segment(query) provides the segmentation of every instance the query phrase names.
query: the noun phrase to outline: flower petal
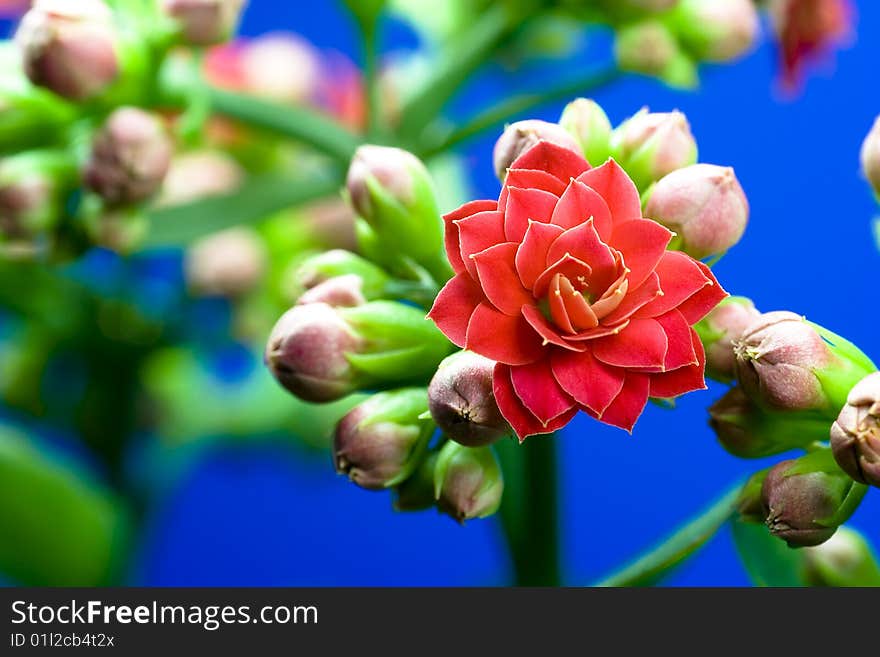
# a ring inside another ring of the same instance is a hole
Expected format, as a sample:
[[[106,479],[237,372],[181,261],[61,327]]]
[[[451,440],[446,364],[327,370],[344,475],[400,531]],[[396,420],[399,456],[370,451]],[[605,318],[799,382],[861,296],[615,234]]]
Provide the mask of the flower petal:
[[[523,240],[518,249],[515,259],[515,265],[522,283],[526,288],[531,289],[537,279],[546,269],[547,255],[550,246],[557,237],[562,234],[563,229],[548,223],[530,221]]]
[[[462,272],[465,268],[460,252],[459,231],[454,222],[479,212],[496,210],[498,205],[496,201],[488,200],[477,200],[466,203],[443,217],[445,225],[445,245],[447,256],[456,274]]]
[[[660,285],[664,294],[637,311],[634,316],[639,318],[656,317],[678,307],[687,299],[706,287],[713,285],[714,278],[710,279],[705,275],[698,262],[686,254],[675,251],[667,251],[662,257],[655,270],[660,280]]]
[[[504,229],[507,241],[522,242],[530,220],[545,223],[549,223],[558,198],[551,193],[535,189],[525,189],[508,187],[508,198],[504,213]]]
[[[705,356],[702,344],[695,332],[691,329],[693,337],[692,343],[698,362],[694,365],[685,366],[672,371],[651,375],[650,396],[657,398],[672,398],[693,391],[706,389],[704,376],[705,362]]]
[[[512,365],[528,364],[542,357],[544,350],[542,338],[532,329],[530,324],[520,315],[513,317],[503,313],[486,303],[482,303],[474,309],[467,330],[465,348],[496,361]]]
[[[647,374],[628,372],[620,393],[602,414],[599,419],[604,423],[621,428],[631,433],[634,426],[643,411],[648,399],[650,387],[650,378]]]
[[[680,304],[677,308],[691,325],[699,321],[720,303],[728,294],[720,285],[709,267],[702,262],[696,261],[697,266],[701,269],[704,275],[711,281],[711,285],[706,286]]]
[[[668,342],[668,348],[664,364],[664,370],[669,371],[688,366],[696,365],[698,361],[696,352],[693,343],[692,330],[689,324],[678,310],[673,310],[655,319],[662,327],[667,336]]]
[[[552,344],[568,350],[579,351],[586,349],[586,347],[581,345],[569,343],[559,332],[558,328],[552,325],[544,316],[536,306],[529,305],[522,308],[522,314],[524,318],[537,334],[542,338],[543,344]]]
[[[486,297],[497,309],[506,314],[518,316],[523,305],[534,303],[532,295],[522,285],[514,266],[514,261],[519,244],[510,242],[497,244],[471,256],[475,264],[480,285]]]
[[[628,326],[617,334],[601,338],[595,341],[592,348],[596,358],[609,365],[626,368],[656,368],[659,372],[663,369],[669,342],[661,325],[653,319],[633,319]]]
[[[553,279],[557,274],[561,274],[581,285],[585,285],[592,273],[592,268],[584,262],[567,253],[557,261],[545,269],[543,273],[539,276],[532,287],[532,293],[535,298],[543,298],[547,293]]]
[[[545,171],[532,169],[510,169],[505,179],[505,188],[510,187],[529,189],[537,189],[551,193],[557,196],[561,196],[566,188],[566,183],[553,175]],[[499,206],[503,205],[499,201]]]
[[[663,295],[659,282],[659,278],[653,271],[637,290],[630,291],[628,287],[624,290],[625,296],[618,306],[602,317],[603,323],[610,325],[624,320],[628,318],[641,308]]]
[[[625,265],[630,271],[628,278],[632,290],[641,285],[655,269],[660,261],[673,235],[668,229],[653,221],[640,219],[616,224],[609,244],[622,253]]]
[[[625,370],[609,366],[596,359],[590,351],[574,352],[557,349],[552,349],[551,364],[554,376],[563,389],[578,402],[600,416],[621,391],[625,377]]]
[[[559,385],[553,375],[549,359],[543,359],[531,364],[510,368],[510,375],[515,392],[526,408],[545,426],[553,419],[575,407],[575,402]]]
[[[510,169],[532,169],[544,171],[554,176],[567,185],[570,179],[577,177],[590,168],[589,163],[581,156],[568,149],[546,141],[541,141],[524,153],[511,164]]]
[[[449,340],[461,348],[465,345],[468,326],[472,315],[476,307],[486,299],[480,289],[467,273],[462,272],[450,279],[442,289],[436,298],[428,316]]]
[[[547,264],[555,263],[568,254],[590,266],[591,272],[596,278],[592,283],[602,289],[589,289],[592,293],[599,295],[603,293],[606,287],[616,275],[616,263],[614,255],[607,245],[602,241],[593,222],[588,220],[581,224],[567,230],[555,240],[548,251],[547,258]]]
[[[471,256],[499,243],[506,242],[504,231],[504,214],[498,211],[487,211],[478,213],[454,222],[459,232],[460,253],[465,269],[476,279],[476,267],[472,260]]]
[[[556,205],[551,218],[551,222],[564,228],[572,228],[579,225],[592,218],[599,234],[607,239],[611,235],[612,221],[610,210],[602,197],[596,191],[576,180],[572,180]]]
[[[640,197],[637,188],[627,174],[613,159],[609,159],[606,163],[579,176],[578,180],[589,186],[601,195],[610,209],[614,224],[642,218]]]
[[[512,428],[521,442],[528,436],[553,432],[565,426],[574,416],[577,412],[578,408],[573,408],[552,420],[545,426],[527,409],[517,395],[511,380],[511,367],[498,363],[495,367],[493,375],[493,390],[496,402],[500,411]]]

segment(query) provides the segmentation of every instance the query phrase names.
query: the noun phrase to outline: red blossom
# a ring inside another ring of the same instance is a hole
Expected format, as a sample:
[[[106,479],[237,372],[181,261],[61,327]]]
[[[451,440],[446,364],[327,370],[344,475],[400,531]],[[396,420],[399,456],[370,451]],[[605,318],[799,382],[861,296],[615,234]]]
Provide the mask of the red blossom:
[[[666,250],[673,233],[655,222],[643,219],[638,191],[628,175],[612,160],[594,169],[577,153],[542,141],[512,163],[498,201],[473,201],[446,215],[446,249],[455,274],[439,294],[429,315],[453,343],[496,361],[494,391],[500,410],[522,440],[529,435],[551,432],[567,424],[579,409],[608,424],[631,430],[650,397],[668,398],[705,387],[703,347],[692,326],[727,296],[707,266],[682,253]]]

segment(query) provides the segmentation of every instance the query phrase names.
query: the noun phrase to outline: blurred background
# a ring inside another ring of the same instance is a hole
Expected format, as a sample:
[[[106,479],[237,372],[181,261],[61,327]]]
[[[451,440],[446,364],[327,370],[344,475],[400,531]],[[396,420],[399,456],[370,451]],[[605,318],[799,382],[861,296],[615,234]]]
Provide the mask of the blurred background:
[[[4,264],[0,320],[0,421],[27,435],[58,463],[82,473],[98,487],[121,476],[140,506],[141,529],[130,540],[131,562],[118,565],[124,583],[136,585],[503,585],[511,580],[511,567],[497,520],[473,521],[461,526],[435,512],[395,514],[386,495],[364,492],[333,473],[321,414],[281,392],[260,361],[261,327],[243,332],[229,300],[188,294],[183,252],[169,249],[125,259],[96,248],[72,268],[69,277],[102,301],[100,314],[77,308],[100,331],[103,314],[135,312],[141,337],[113,354],[98,340],[93,351],[65,349],[56,333],[25,328],[12,311],[29,293]],[[729,292],[752,297],[760,310],[791,309],[849,338],[877,362],[880,352],[875,306],[880,254],[870,232],[876,205],[859,171],[858,149],[880,107],[875,65],[880,59],[880,3],[859,2],[856,33],[849,46],[819,64],[796,94],[780,90],[776,50],[768,39],[736,65],[704,68],[699,89],[679,92],[651,79],[629,75],[594,94],[615,124],[647,105],[654,111],[682,110],[699,142],[701,161],[733,166],[751,202],[751,222],[744,239],[714,269]],[[588,585],[658,541],[741,478],[766,464],[740,460],[722,451],[707,424],[706,407],[723,392],[712,383],[709,390],[684,397],[674,412],[650,404],[632,436],[580,416],[565,429],[561,438],[564,565],[567,583]],[[251,0],[240,31],[247,37],[281,30],[297,33],[330,66],[319,74],[339,115],[357,115],[357,104],[345,94],[351,64],[361,58],[356,25],[337,2],[311,3],[306,11],[291,3]],[[455,99],[450,114],[465,117],[516,90],[533,89],[609,58],[610,37],[599,30],[567,37],[554,58],[499,62],[479,74]],[[462,146],[454,164],[439,166],[442,210],[452,209],[464,198],[495,198],[500,187],[492,168],[493,133]],[[726,528],[697,556],[666,581],[671,585],[748,585]],[[116,422],[145,426],[135,418],[98,417],[96,409],[122,407],[130,394],[144,394],[137,407],[157,420],[138,432],[134,447],[113,457],[120,466],[113,471],[88,456],[73,436],[84,431],[97,442],[110,441]],[[431,46],[409,22],[392,18],[383,23],[383,59],[417,75],[417,50]],[[850,523],[880,545],[880,495],[870,494]],[[4,521],[62,527],[72,521],[60,504],[49,518],[4,513]],[[39,304],[49,326],[77,306],[69,299],[44,299]],[[530,113],[528,117],[557,121],[565,101]],[[106,532],[119,521],[96,505],[93,523]],[[33,495],[0,475],[0,496]],[[116,399],[88,400],[97,379]],[[136,391],[126,389],[124,372],[138,371]],[[157,350],[154,333],[159,322],[167,345]],[[300,246],[271,238],[276,250]],[[88,550],[88,538],[67,549]],[[6,556],[22,547],[5,545],[0,550]]]

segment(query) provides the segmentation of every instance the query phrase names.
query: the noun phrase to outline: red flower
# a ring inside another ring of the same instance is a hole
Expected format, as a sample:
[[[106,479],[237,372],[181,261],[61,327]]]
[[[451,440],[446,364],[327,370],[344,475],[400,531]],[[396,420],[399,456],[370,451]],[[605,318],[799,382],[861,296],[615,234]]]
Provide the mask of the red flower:
[[[727,296],[707,266],[682,253],[665,250],[673,233],[656,223],[642,218],[639,195],[628,175],[612,160],[593,170],[581,156],[548,142],[540,142],[512,164],[498,201],[472,201],[446,216],[446,252],[456,273],[439,294],[429,315],[452,342],[496,361],[493,389],[500,409],[521,440],[529,435],[551,432],[567,424],[580,409],[610,425],[632,430],[649,397],[668,398],[705,387],[703,348],[692,326]]]
[[[789,87],[794,87],[800,79],[805,63],[827,49],[835,43],[845,39],[850,33],[854,17],[854,12],[849,0],[773,0],[769,6],[779,42],[783,81]]]

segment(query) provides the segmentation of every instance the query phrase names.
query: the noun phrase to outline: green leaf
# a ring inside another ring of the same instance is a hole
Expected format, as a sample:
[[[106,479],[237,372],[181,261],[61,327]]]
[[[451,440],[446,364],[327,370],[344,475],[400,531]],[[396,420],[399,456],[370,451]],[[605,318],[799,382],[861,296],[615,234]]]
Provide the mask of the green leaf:
[[[208,198],[177,206],[152,209],[149,214],[151,225],[150,232],[142,248],[151,248],[184,245],[199,237],[232,226],[257,222],[276,212],[334,194],[341,187],[341,180],[331,177],[320,177],[307,181],[298,181],[278,175],[251,177],[241,188],[230,194]]]
[[[728,491],[710,507],[697,517],[647,553],[616,573],[598,583],[598,586],[616,587],[651,586],[659,581],[687,559],[695,554],[720,528],[732,515],[743,484],[739,483]]]
[[[803,587],[804,554],[798,550],[790,548],[781,540],[773,536],[763,524],[746,522],[737,519],[731,522],[734,541],[743,564],[752,581],[758,586],[767,587]]]

